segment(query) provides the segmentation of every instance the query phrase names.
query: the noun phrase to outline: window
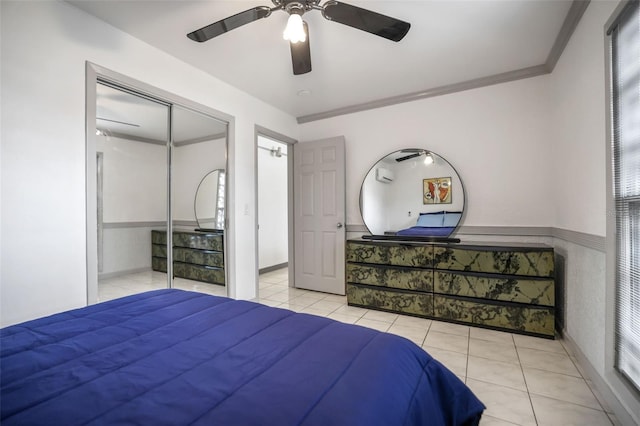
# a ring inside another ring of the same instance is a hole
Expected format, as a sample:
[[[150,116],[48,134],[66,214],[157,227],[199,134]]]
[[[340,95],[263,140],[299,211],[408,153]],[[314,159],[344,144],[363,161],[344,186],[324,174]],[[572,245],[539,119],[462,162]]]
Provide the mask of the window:
[[[616,369],[626,377],[636,388],[640,391],[640,10],[638,1],[631,1],[622,11],[611,33],[612,72],[613,162],[614,196],[616,215],[616,365]]]

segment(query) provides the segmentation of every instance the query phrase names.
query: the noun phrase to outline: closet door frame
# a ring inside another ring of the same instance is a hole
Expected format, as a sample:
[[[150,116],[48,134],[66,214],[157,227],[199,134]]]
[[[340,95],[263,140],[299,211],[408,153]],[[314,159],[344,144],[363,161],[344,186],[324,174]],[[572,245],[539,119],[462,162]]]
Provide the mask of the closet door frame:
[[[235,288],[232,271],[233,260],[229,253],[233,253],[234,239],[229,237],[234,235],[233,207],[235,203],[232,189],[234,174],[232,157],[233,153],[235,120],[233,116],[195,102],[87,61],[85,67],[86,120],[85,124],[86,170],[86,241],[87,305],[98,303],[98,253],[97,194],[96,133],[96,87],[99,82],[105,82],[110,85],[139,94],[169,105],[169,133],[167,153],[167,234],[168,246],[172,247],[172,231],[173,227],[171,187],[171,159],[173,144],[172,126],[173,105],[175,105],[201,113],[227,123],[226,166],[226,198],[224,252],[227,295],[234,294]],[[167,276],[172,277],[172,251],[168,249]],[[168,279],[169,284],[173,281]]]

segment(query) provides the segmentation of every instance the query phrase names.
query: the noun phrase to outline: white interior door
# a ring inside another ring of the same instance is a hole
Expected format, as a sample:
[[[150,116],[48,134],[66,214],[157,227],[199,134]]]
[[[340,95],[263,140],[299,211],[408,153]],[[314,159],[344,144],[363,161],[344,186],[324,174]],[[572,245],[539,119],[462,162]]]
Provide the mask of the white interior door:
[[[343,295],[345,294],[345,264],[344,260],[345,248],[345,143],[342,137],[328,139],[297,144],[294,148],[294,195],[295,287]]]

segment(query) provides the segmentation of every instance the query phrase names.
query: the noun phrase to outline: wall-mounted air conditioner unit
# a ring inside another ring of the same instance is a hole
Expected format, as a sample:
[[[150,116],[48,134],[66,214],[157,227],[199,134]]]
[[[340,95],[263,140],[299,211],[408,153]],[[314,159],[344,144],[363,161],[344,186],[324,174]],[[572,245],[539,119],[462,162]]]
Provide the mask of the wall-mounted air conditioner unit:
[[[377,168],[376,171],[376,180],[377,180],[384,183],[389,183],[393,182],[394,178],[394,176],[393,172],[387,169],[383,168]]]

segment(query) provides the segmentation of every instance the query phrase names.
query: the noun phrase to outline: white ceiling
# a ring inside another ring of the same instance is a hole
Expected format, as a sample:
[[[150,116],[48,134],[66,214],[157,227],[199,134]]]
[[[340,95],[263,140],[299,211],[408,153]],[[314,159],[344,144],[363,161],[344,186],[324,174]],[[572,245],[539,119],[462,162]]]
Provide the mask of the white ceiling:
[[[169,121],[169,107],[164,104],[98,83],[96,90],[96,129],[102,132],[106,135],[159,144],[164,144],[168,141]],[[177,105],[173,105],[172,135],[175,146],[191,143],[218,139],[226,136],[227,124],[214,118],[182,107]]]
[[[308,11],[304,16],[309,26],[313,70],[308,74],[293,76],[288,42],[281,38],[288,14],[281,11],[273,12],[271,16],[236,29],[203,43],[196,43],[186,37],[187,33],[234,14],[261,5],[272,5],[269,0],[202,1],[184,0],[96,0],[92,1],[70,0],[72,4],[130,34],[298,118],[391,97],[404,95],[543,64],[549,55],[571,5],[571,0],[472,0],[466,1],[404,0],[386,1],[364,0],[348,0],[344,2],[411,22],[411,28],[406,37],[398,43],[324,19],[319,11]],[[297,94],[302,90],[312,92],[304,97]]]

